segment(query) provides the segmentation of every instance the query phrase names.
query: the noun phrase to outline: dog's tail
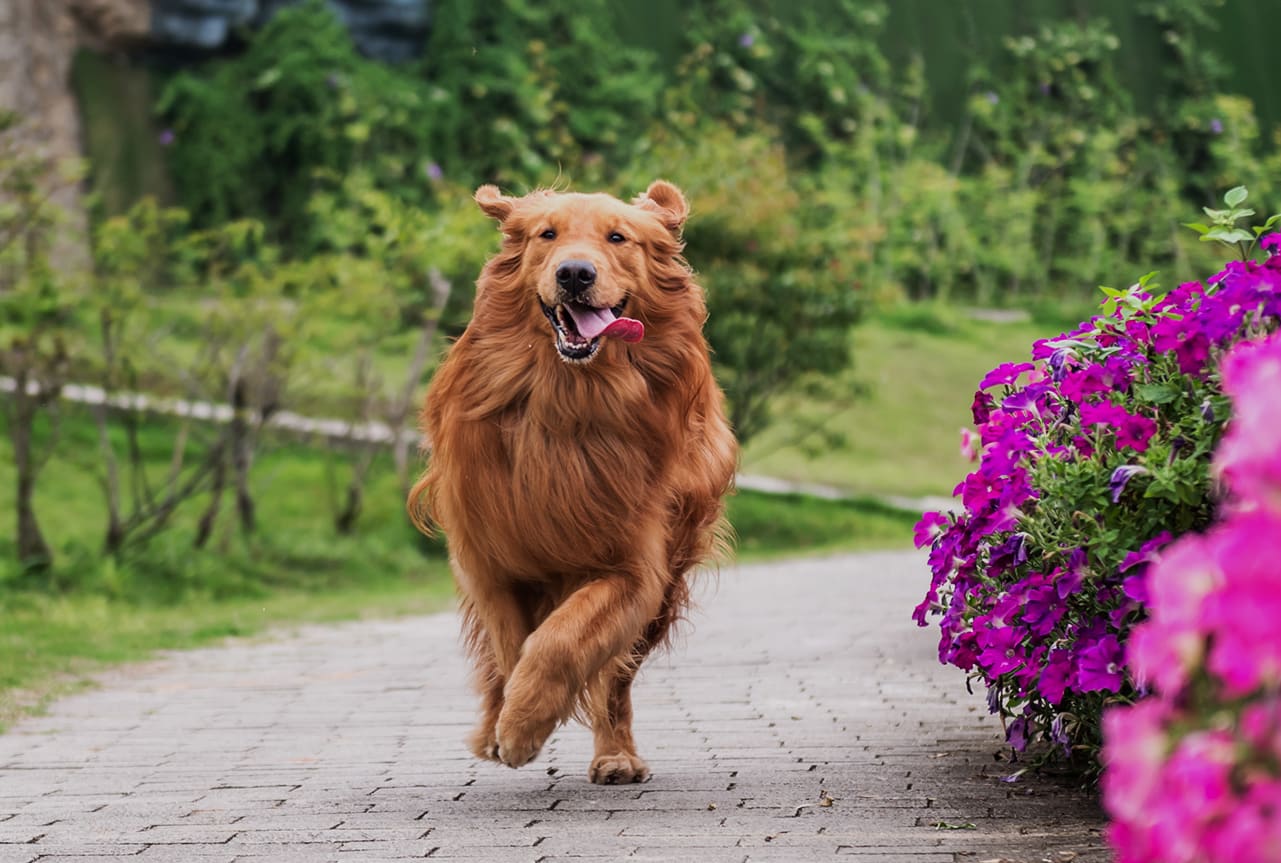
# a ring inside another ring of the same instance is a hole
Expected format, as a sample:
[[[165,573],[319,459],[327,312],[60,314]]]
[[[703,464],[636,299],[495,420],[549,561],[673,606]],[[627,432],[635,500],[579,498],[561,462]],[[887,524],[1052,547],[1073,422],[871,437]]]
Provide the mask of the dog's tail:
[[[412,487],[407,498],[406,507],[408,515],[413,525],[424,534],[430,537],[435,535],[435,526],[433,516],[430,476],[431,472],[429,467],[421,475]]]

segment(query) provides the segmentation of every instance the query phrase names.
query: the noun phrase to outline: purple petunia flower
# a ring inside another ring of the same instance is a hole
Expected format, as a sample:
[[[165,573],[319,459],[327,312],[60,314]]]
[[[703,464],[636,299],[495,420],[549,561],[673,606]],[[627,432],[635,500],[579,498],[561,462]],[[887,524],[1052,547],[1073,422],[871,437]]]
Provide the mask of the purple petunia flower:
[[[1070,348],[1058,348],[1049,357],[1048,363],[1053,381],[1057,383],[1062,381],[1066,371],[1067,362],[1075,356]]]
[[[991,412],[995,407],[995,402],[992,396],[980,390],[976,392],[971,407],[971,413],[976,426],[983,426],[990,420]]]
[[[1039,691],[1052,704],[1060,704],[1069,686],[1073,673],[1069,652],[1061,648],[1055,648],[1050,651],[1039,681]]]
[[[978,657],[979,663],[991,679],[1014,670],[1022,664],[1019,647],[1027,633],[1019,627],[1002,627],[994,629],[983,629],[976,632],[976,638],[981,651]]]
[[[1023,752],[1026,748],[1028,741],[1028,720],[1023,717],[1019,717],[1007,725],[1006,734],[1006,740],[1016,752]]]
[[[1014,533],[998,547],[992,550],[989,565],[994,569],[998,570],[1021,565],[1027,561],[1027,535],[1022,533]]]
[[[1078,650],[1075,680],[1075,688],[1082,692],[1105,691],[1118,691],[1124,682],[1124,667],[1121,647],[1115,635],[1108,634]]]
[[[443,170],[439,164],[433,161],[427,164],[424,168],[425,175],[432,181],[440,181],[443,177]]]
[[[1216,135],[1222,134],[1224,127],[1222,121],[1216,117],[1211,120],[1209,125],[1212,133]]]
[[[1281,232],[1275,232],[1264,235],[1260,241],[1260,247],[1271,255],[1281,254]]]
[[[1117,503],[1129,482],[1136,475],[1148,473],[1147,469],[1138,465],[1124,465],[1116,468],[1113,472],[1109,481],[1110,496],[1113,503]]]
[[[745,32],[740,35],[738,42],[739,46],[745,48],[749,48],[753,46],[755,41],[753,33]]]

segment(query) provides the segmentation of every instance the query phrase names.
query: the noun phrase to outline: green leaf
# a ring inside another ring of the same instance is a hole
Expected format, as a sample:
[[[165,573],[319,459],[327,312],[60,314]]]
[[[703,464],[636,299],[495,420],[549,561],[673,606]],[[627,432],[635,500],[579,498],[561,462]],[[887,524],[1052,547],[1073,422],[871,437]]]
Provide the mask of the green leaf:
[[[1216,223],[1222,224],[1224,221],[1230,214],[1230,210],[1220,210],[1203,207],[1203,210],[1210,219]]]
[[[278,81],[282,77],[282,73],[279,67],[273,67],[266,70],[257,77],[254,83],[254,89],[268,89]]]
[[[1225,194],[1224,199],[1225,203],[1230,207],[1236,207],[1243,202],[1249,194],[1245,186],[1238,186],[1231,189]]]
[[[1180,392],[1177,388],[1167,384],[1137,384],[1134,389],[1139,398],[1146,402],[1154,404],[1167,404],[1179,396]]]
[[[1215,227],[1201,237],[1201,241],[1218,241],[1229,245],[1244,242],[1252,242],[1255,238],[1250,232],[1239,228]]]
[[[1183,223],[1183,226],[1191,229],[1201,234],[1207,233],[1210,229],[1208,226],[1202,223],[1193,222],[1191,223]]]

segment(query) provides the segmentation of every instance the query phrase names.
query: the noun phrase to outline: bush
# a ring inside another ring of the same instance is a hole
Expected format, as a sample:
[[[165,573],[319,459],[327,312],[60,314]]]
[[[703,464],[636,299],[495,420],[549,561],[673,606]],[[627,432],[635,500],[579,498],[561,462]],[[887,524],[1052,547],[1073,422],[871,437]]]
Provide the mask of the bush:
[[[1233,397],[1235,415],[1213,461],[1232,498],[1221,508],[1222,521],[1204,535],[1184,537],[1165,551],[1150,574],[1150,618],[1134,630],[1128,653],[1138,683],[1156,692],[1135,707],[1109,711],[1104,717],[1104,802],[1114,821],[1107,834],[1120,863],[1224,863],[1281,861],[1281,632],[1275,623],[1281,611],[1275,563],[1281,554],[1281,449],[1275,432],[1281,419],[1276,396],[1281,384],[1281,336],[1274,334],[1260,341],[1239,343],[1222,361],[1223,389]],[[1274,257],[1276,283],[1281,285],[1281,257]],[[1281,235],[1273,235],[1276,247],[1281,248]]]
[[[820,206],[804,207],[804,196],[781,148],[762,135],[739,135],[725,125],[705,125],[684,134],[660,129],[653,132],[654,151],[634,169],[632,188],[642,189],[668,165],[681,164],[690,180],[684,187],[695,208],[686,230],[687,253],[707,291],[709,315],[705,330],[711,345],[719,381],[728,398],[731,422],[740,441],[746,441],[769,423],[773,397],[802,382],[843,370],[851,359],[850,331],[862,308],[862,299],[842,246],[838,214]]]
[[[1128,291],[1111,290],[1103,312],[1072,332],[1036,343],[1032,362],[1002,364],[982,381],[973,406],[981,455],[978,469],[956,488],[964,509],[959,514],[928,513],[918,525],[917,543],[929,546],[933,581],[914,618],[924,627],[930,615],[941,615],[940,661],[959,666],[988,684],[990,708],[1008,720],[1007,738],[1017,751],[1044,740],[1090,764],[1098,753],[1101,711],[1109,703],[1132,700],[1139,694],[1125,662],[1131,628],[1146,616],[1149,564],[1173,536],[1203,529],[1211,522],[1214,500],[1208,462],[1229,413],[1216,366],[1220,354],[1237,341],[1276,327],[1281,317],[1281,258],[1266,262],[1236,261],[1204,284],[1193,281],[1159,297],[1148,276]],[[1229,223],[1245,217],[1243,189],[1235,189],[1216,220]],[[1215,236],[1247,250],[1254,238],[1247,232]]]
[[[451,178],[466,185],[492,181],[522,191],[570,172],[578,180],[608,181],[645,144],[641,134],[656,118],[658,94],[664,84],[650,53],[631,47],[618,31],[609,5],[602,0],[507,0],[491,4],[452,0],[433,5],[434,23],[424,66],[428,107],[432,116],[427,147]]]
[[[169,125],[161,140],[170,144],[168,160],[181,201],[198,226],[213,226],[238,217],[263,219],[287,242],[306,239],[306,205],[322,173],[344,174],[359,165],[373,174],[379,186],[420,202],[425,201],[435,172],[426,143],[429,120],[421,91],[413,76],[359,57],[337,16],[320,0],[282,9],[238,57],[216,63],[203,73],[181,73],[169,82],[159,99],[158,110]]]

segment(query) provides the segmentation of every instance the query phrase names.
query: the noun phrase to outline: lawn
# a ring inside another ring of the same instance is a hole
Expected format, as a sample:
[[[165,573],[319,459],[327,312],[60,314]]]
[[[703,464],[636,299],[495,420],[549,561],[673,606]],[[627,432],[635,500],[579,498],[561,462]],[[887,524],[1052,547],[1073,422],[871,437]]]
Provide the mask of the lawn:
[[[978,321],[955,309],[918,305],[873,315],[855,328],[853,367],[841,376],[835,388],[840,398],[822,398],[800,393],[782,398],[774,410],[779,420],[747,445],[743,457],[744,472],[828,485],[865,495],[948,496],[969,469],[959,453],[960,428],[971,426],[970,406],[977,383],[986,372],[1001,362],[1028,359],[1033,341],[1060,333],[1078,319],[1070,309],[1046,320]],[[820,428],[845,438],[842,446],[822,449]]]

